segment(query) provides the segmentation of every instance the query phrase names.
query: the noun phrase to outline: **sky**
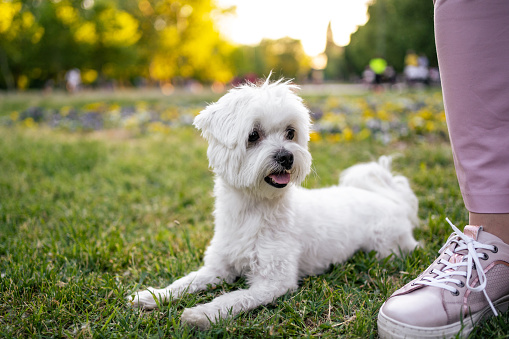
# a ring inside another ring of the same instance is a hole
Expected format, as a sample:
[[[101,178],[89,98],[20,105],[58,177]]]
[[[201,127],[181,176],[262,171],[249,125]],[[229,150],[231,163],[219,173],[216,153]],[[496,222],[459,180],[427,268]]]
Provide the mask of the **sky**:
[[[368,18],[366,13],[367,5],[373,0],[215,0],[220,7],[225,8],[236,5],[236,13],[219,18],[219,29],[225,37],[234,43],[252,45],[259,43],[263,38],[276,39],[288,36],[292,38],[301,40],[306,54],[313,56],[320,54],[325,49],[327,25],[331,22],[335,43],[341,46],[348,45],[351,32],[355,32],[357,26],[365,24]]]

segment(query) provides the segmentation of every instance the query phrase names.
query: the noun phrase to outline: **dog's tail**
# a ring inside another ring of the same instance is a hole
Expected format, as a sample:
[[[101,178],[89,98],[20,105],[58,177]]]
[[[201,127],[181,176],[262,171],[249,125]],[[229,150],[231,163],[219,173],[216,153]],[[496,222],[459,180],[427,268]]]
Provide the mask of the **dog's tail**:
[[[351,186],[363,189],[377,193],[395,202],[407,211],[408,216],[414,227],[418,226],[418,200],[411,188],[407,178],[401,175],[393,175],[391,172],[392,156],[381,156],[377,162],[364,163],[355,165],[343,171],[340,177],[340,186]]]

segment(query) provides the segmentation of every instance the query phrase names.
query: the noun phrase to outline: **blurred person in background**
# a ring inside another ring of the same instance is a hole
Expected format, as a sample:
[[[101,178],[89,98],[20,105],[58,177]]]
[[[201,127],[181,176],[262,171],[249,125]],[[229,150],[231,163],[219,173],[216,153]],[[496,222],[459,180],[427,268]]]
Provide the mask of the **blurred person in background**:
[[[79,87],[81,83],[81,73],[79,69],[75,68],[73,69],[72,69],[67,72],[65,77],[66,81],[66,88],[68,92],[73,93],[79,90]]]

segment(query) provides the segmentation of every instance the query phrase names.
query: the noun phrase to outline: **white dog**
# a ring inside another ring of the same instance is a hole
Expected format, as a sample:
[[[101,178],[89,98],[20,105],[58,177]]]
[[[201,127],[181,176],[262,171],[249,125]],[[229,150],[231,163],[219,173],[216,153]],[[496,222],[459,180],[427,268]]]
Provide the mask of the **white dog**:
[[[194,123],[209,143],[208,152],[209,163],[215,174],[215,232],[204,258],[204,266],[163,289],[149,289],[135,294],[129,299],[134,305],[148,309],[157,307],[155,298],[163,302],[202,290],[225,281],[231,283],[240,275],[246,276],[250,288],[220,295],[209,303],[185,309],[181,321],[205,329],[220,318],[226,318],[271,302],[276,298],[298,287],[299,277],[323,273],[332,264],[344,262],[358,250],[377,251],[380,258],[388,256],[392,252],[409,252],[417,246],[411,230],[418,224],[418,202],[405,177],[391,175],[389,157],[382,157],[376,162],[356,165],[343,172],[338,186],[310,190],[299,186],[311,169],[311,156],[307,149],[310,125],[309,111],[294,92],[298,88],[288,82],[278,81],[271,84],[268,80],[260,86],[248,84],[231,90],[217,102],[210,105],[196,117]]]

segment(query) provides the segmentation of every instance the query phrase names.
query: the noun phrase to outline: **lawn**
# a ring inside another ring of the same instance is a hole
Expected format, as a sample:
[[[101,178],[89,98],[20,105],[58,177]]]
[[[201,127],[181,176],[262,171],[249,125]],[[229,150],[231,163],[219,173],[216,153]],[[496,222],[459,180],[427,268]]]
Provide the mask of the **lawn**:
[[[208,331],[201,332],[180,324],[179,317],[184,308],[209,301],[219,294],[247,286],[244,280],[183,298],[152,312],[130,308],[124,300],[129,293],[150,286],[161,287],[199,267],[213,230],[212,172],[207,167],[206,144],[190,124],[194,115],[216,96],[139,96],[93,95],[74,97],[63,95],[3,95],[0,110],[0,337],[177,337],[340,337],[365,338],[377,336],[376,319],[379,307],[390,294],[428,266],[451,231],[444,219],[448,217],[461,228],[467,221],[455,175],[439,91],[334,96],[312,96],[304,98],[316,120],[310,148],[313,158],[313,171],[304,184],[308,187],[321,187],[336,183],[341,170],[359,161],[370,161],[384,154],[396,154],[394,170],[407,176],[419,199],[421,224],[414,234],[425,245],[406,257],[378,261],[373,253],[358,253],[344,264],[332,266],[326,274],[304,278],[297,292],[287,294],[268,305],[215,325]],[[509,315],[505,314],[476,329],[472,337],[506,337],[509,332]]]

